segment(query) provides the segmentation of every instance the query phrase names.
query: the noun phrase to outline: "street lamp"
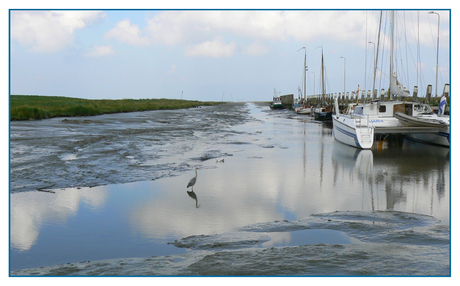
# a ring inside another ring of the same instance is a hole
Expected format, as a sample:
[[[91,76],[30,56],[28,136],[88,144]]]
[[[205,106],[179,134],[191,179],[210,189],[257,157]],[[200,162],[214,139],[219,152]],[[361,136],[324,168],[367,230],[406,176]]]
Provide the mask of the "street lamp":
[[[343,58],[344,60],[344,96],[345,94],[345,89],[346,91],[345,87],[346,75],[346,58],[342,56],[339,58]]]
[[[437,43],[437,50],[436,67],[436,90],[435,95],[437,98],[438,94],[437,95],[438,87],[438,65],[439,47],[439,31],[440,15],[437,13],[433,11],[431,11],[427,13],[430,14],[436,14],[438,17],[438,26]]]

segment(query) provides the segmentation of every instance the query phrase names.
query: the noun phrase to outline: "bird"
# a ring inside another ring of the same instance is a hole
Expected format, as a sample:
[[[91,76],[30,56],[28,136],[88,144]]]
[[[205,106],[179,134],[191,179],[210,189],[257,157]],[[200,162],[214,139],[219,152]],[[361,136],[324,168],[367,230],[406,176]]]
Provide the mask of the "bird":
[[[187,188],[192,187],[192,191],[193,190],[193,186],[195,185],[197,178],[197,172],[198,168],[195,168],[195,177],[194,177],[188,182],[187,187]]]

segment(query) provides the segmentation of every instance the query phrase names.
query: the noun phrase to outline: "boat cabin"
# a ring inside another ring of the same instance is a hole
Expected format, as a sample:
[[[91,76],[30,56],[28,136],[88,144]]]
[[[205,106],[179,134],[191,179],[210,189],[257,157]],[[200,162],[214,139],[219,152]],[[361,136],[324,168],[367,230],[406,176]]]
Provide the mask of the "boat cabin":
[[[393,117],[396,112],[400,112],[410,116],[415,116],[423,114],[433,114],[433,112],[429,105],[413,102],[388,101],[386,102],[375,101],[368,104],[363,105],[359,105],[354,108],[354,115],[368,115],[382,117]]]

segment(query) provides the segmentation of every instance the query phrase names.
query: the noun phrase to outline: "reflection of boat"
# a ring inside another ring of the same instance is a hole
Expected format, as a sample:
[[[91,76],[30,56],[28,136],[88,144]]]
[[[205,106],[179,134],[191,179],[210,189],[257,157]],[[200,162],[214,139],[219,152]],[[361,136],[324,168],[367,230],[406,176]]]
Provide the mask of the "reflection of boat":
[[[412,203],[414,210],[420,210],[432,206],[433,198],[426,200],[425,196],[430,192],[420,192],[424,187],[426,191],[437,191],[439,198],[445,196],[449,189],[449,172],[445,172],[449,167],[449,149],[432,146],[423,146],[407,140],[398,147],[381,150],[362,150],[336,142],[333,143],[332,164],[334,183],[341,182],[340,178],[349,178],[349,188],[358,189],[362,185],[363,194],[367,194],[362,201],[371,203],[372,210],[381,210],[410,209]],[[419,184],[425,186],[418,188],[407,188]],[[423,164],[419,164],[423,152]],[[418,198],[413,200],[407,198]],[[428,203],[423,205],[422,201]]]
[[[364,104],[354,104],[350,105],[346,113],[339,113],[337,97],[335,103],[336,113],[333,117],[334,136],[338,141],[351,146],[364,149],[368,149],[372,147],[375,134],[404,134],[407,136],[412,136],[416,139],[445,146],[449,146],[449,120],[447,116],[442,117],[434,114],[429,105],[415,102],[391,101],[382,102],[376,101]],[[393,70],[393,48],[391,48],[390,59],[390,99],[393,95],[406,96],[411,95],[402,88],[401,84],[397,80],[396,74]],[[393,47],[394,12],[393,10],[391,23],[392,27],[391,47]]]

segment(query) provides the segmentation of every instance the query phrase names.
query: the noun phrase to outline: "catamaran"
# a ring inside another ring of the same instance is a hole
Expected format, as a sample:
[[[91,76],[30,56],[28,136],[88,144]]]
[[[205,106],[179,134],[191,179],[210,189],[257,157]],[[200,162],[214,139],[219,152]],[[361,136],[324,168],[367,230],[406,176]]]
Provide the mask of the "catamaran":
[[[374,142],[374,138],[376,134],[403,134],[415,140],[438,145],[446,147],[450,147],[450,118],[447,116],[434,114],[431,108],[428,104],[414,102],[396,101],[393,100],[384,102],[378,100],[363,104],[357,103],[350,104],[343,114],[339,112],[338,101],[336,97],[335,102],[335,108],[336,112],[333,116],[333,131],[335,139],[347,145],[363,149],[370,149]],[[402,86],[397,79],[397,75],[393,70],[393,49],[390,49],[390,100],[394,95],[407,96],[411,95]],[[391,31],[390,44],[393,48],[394,18],[394,11],[391,12]]]

